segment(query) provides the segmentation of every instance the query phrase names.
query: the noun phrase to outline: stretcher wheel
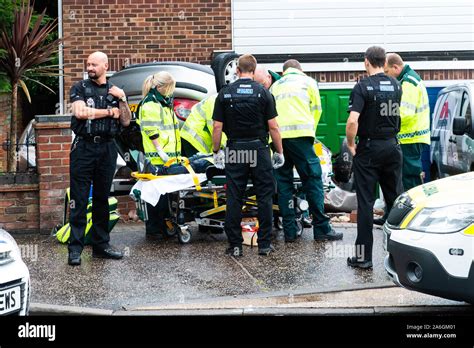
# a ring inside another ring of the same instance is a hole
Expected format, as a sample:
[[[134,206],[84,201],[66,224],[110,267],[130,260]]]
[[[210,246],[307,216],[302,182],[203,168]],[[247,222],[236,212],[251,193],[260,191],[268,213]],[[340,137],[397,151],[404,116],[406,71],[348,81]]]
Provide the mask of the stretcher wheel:
[[[184,244],[189,244],[192,238],[192,234],[188,229],[183,231],[178,231],[177,234],[179,243]]]
[[[168,220],[166,223],[165,235],[168,237],[173,237],[178,233],[179,229],[179,227],[174,225],[171,221]]]

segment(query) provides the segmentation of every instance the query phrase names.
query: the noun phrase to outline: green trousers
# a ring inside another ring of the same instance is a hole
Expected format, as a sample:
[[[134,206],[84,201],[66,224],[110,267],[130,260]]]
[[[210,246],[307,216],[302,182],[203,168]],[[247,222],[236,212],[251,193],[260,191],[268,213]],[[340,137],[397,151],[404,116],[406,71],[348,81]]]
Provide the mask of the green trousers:
[[[419,143],[415,143],[411,144],[401,144],[401,148],[403,155],[402,179],[404,191],[406,191],[414,187],[422,184],[421,180],[420,175],[422,171],[422,166],[421,157],[423,149],[423,144]]]
[[[301,179],[303,191],[309,204],[309,211],[313,217],[313,231],[314,235],[326,234],[330,231],[329,218],[324,212],[324,195],[322,179],[322,172],[319,159],[315,153],[313,146],[314,138],[306,137],[301,138],[289,139],[283,139],[283,147],[285,159],[285,164],[280,168],[275,171],[275,177],[277,181],[278,201],[280,211],[283,221],[283,228],[286,239],[292,239],[296,238],[297,227],[295,219],[296,218],[293,200],[294,189],[293,168],[295,167]]]

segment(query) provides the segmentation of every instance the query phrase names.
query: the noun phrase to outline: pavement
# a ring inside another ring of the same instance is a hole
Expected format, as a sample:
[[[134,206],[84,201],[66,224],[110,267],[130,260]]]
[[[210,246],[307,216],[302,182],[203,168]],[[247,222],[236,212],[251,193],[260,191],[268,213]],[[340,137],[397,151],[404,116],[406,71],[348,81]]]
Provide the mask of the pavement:
[[[15,236],[31,274],[31,314],[87,314],[91,315],[130,314],[208,314],[355,313],[374,314],[384,310],[390,312],[404,310],[447,309],[473,310],[470,306],[457,302],[417,293],[396,287],[388,278],[383,266],[382,230],[374,229],[374,269],[367,271],[346,267],[346,258],[352,254],[356,235],[355,224],[334,224],[336,230],[344,233],[344,240],[335,242],[314,242],[309,228],[296,243],[284,244],[281,231],[274,241],[277,252],[267,257],[257,255],[257,249],[244,246],[244,257],[236,258],[223,255],[227,242],[224,234],[204,234],[197,232],[197,226],[192,226],[193,239],[190,244],[182,245],[174,238],[163,240],[146,240],[143,223],[119,223],[111,234],[111,244],[125,251],[126,256],[120,261],[91,258],[91,247],[84,249],[81,267],[71,267],[67,265],[67,246],[58,243],[53,237],[34,235],[23,235]]]

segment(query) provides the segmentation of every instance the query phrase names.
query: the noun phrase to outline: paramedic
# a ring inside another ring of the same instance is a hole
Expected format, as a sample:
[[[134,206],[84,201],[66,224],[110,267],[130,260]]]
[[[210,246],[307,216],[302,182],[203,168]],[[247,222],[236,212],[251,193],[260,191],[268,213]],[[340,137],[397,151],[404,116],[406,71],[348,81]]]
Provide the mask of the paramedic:
[[[146,159],[158,170],[155,174],[159,175],[174,174],[179,173],[168,172],[168,168],[164,166],[171,158],[179,159],[180,155],[181,147],[178,121],[174,113],[173,106],[173,95],[176,83],[172,75],[165,71],[161,71],[147,77],[144,82],[142,90],[143,98],[139,104],[138,118],[137,122],[140,126],[142,134],[142,141]],[[147,202],[148,219],[146,222],[146,237],[159,238],[166,235],[166,218],[169,217],[169,202],[167,194],[161,196],[155,207]]]
[[[283,228],[286,242],[295,242],[297,234],[297,229],[293,197],[294,190],[293,177],[293,167],[295,167],[302,181],[304,193],[309,204],[309,210],[313,217],[313,238],[318,241],[339,240],[343,238],[343,234],[333,230],[329,222],[329,218],[324,211],[324,195],[322,177],[322,172],[319,159],[314,151],[314,141],[317,127],[322,113],[321,102],[317,82],[302,71],[300,63],[293,59],[285,62],[283,68],[283,76],[271,86],[270,91],[275,97],[277,109],[285,159],[285,164],[275,172],[278,190],[278,202],[283,221]]]
[[[184,123],[180,131],[182,148],[183,155],[189,158],[199,153],[204,154],[212,154],[212,142],[213,122],[212,117],[217,93],[206,98],[192,107],[191,112]],[[224,133],[221,146],[224,147],[226,140]]]

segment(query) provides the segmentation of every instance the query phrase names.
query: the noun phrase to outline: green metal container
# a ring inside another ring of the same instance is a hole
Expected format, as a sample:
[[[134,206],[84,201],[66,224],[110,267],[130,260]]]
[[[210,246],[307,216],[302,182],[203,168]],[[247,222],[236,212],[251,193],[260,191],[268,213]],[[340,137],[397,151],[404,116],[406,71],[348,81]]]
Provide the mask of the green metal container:
[[[337,154],[340,150],[341,143],[345,137],[346,122],[349,115],[347,111],[349,102],[349,97],[354,84],[355,83],[321,83],[319,85],[323,112],[317,128],[316,135],[319,140],[330,149],[333,155]]]

